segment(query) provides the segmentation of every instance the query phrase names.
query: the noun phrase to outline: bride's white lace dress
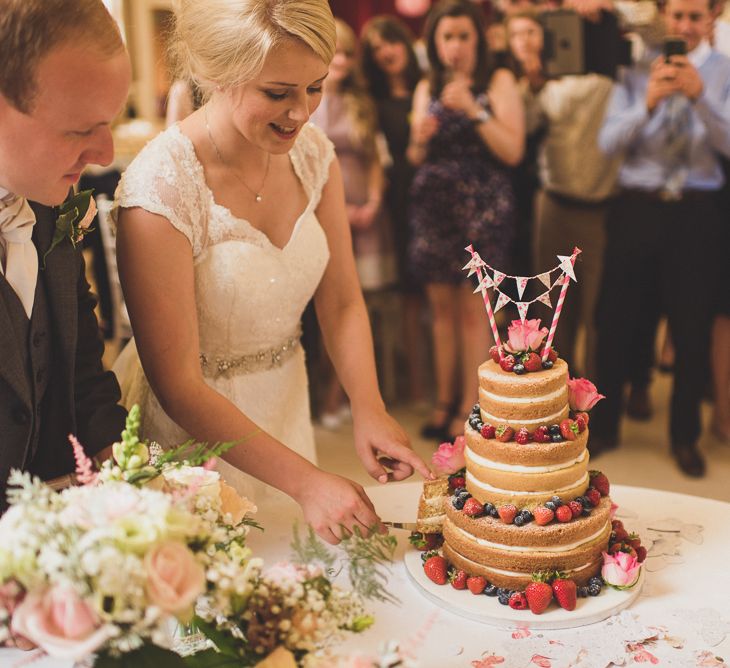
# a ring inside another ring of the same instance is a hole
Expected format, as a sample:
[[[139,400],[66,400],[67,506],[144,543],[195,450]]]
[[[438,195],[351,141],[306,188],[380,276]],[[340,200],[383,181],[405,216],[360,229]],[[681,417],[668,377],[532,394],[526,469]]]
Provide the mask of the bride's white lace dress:
[[[194,282],[200,342],[200,361],[206,382],[231,401],[265,431],[311,461],[315,461],[315,448],[310,413],[304,354],[299,342],[301,315],[321,279],[329,258],[328,242],[315,213],[334,153],[330,141],[313,125],[304,126],[288,156],[308,197],[308,204],[296,222],[290,239],[282,249],[272,244],[266,235],[215,202],[191,142],[175,124],[150,142],[125,171],[116,193],[116,207],[139,207],[168,219],[190,241],[194,265]],[[183,442],[190,437],[166,415],[147,382],[132,341],[115,365],[127,407],[137,402],[142,410],[142,435],[169,447]],[[249,496],[262,489],[253,480],[222,462],[224,476]]]

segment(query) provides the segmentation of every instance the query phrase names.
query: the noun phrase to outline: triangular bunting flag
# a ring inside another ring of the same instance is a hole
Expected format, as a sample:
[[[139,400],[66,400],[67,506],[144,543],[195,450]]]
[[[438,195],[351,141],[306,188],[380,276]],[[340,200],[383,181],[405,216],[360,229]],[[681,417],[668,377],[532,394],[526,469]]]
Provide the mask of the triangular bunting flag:
[[[560,267],[573,281],[577,282],[573,268],[572,256],[563,256],[559,255],[557,256],[560,261]]]
[[[530,279],[527,277],[515,277],[519,298],[521,300],[527,284]]]
[[[549,307],[551,308],[552,306],[549,291],[546,291],[539,296],[538,295],[537,300],[543,303]]]
[[[529,303],[525,302],[517,302],[517,307],[520,318],[523,323],[524,323],[527,314]]]
[[[545,272],[543,273],[538,275],[537,277],[546,287],[550,288],[551,286],[551,273],[549,272]]]
[[[467,278],[470,277],[483,267],[487,266],[477,253],[474,253],[470,261],[461,269],[464,270],[470,269]]]
[[[494,313],[498,312],[503,306],[511,301],[509,297],[505,294],[501,292],[498,292],[499,295],[494,309]]]
[[[504,279],[506,275],[503,273],[496,270],[495,269],[493,279],[495,287],[499,286]]]
[[[474,291],[474,293],[480,292],[494,285],[492,280],[488,273],[485,274]]]

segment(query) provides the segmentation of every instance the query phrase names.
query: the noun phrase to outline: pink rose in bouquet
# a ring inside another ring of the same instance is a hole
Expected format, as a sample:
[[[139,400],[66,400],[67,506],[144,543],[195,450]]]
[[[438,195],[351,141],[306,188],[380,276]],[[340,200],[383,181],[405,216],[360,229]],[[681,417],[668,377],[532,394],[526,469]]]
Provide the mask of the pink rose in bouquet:
[[[465,459],[464,455],[465,441],[465,436],[458,436],[455,440],[453,444],[447,442],[440,444],[437,450],[432,457],[432,465],[440,475],[449,475],[465,467]]]
[[[205,589],[205,573],[202,565],[196,560],[194,555],[185,545],[172,541],[167,541],[156,546],[143,558],[147,574],[147,592],[151,601],[165,612],[172,614],[183,620],[192,616],[194,602]]]
[[[568,380],[569,396],[569,404],[572,411],[589,411],[595,406],[597,402],[606,397],[598,393],[596,386],[590,381],[584,378],[572,379]]]
[[[619,551],[612,555],[605,552],[603,554],[603,565],[601,574],[605,582],[610,585],[617,588],[622,589],[630,588],[637,582],[640,572],[641,566],[636,557],[628,553]]]
[[[66,586],[57,586],[42,592],[28,594],[14,612],[11,626],[13,632],[29,640],[52,657],[74,660],[79,660],[93,653],[111,637],[113,629],[103,626],[93,609],[81,598],[73,588]]]
[[[512,353],[538,350],[543,341],[548,334],[548,329],[544,327],[540,328],[541,319],[533,319],[523,321],[514,319],[508,329],[508,343],[505,347],[508,351]]]

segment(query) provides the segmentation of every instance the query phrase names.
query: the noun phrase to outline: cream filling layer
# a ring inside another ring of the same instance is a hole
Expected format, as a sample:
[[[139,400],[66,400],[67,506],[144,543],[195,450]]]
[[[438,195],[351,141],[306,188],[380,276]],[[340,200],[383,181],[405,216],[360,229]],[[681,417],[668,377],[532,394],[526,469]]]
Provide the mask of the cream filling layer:
[[[417,523],[421,524],[431,525],[442,524],[446,516],[443,514],[438,516],[426,518],[418,518]]]
[[[480,408],[483,422],[489,422],[498,424],[506,422],[509,422],[521,424],[533,424],[538,426],[553,422],[563,415],[565,408],[553,414],[530,420],[513,418],[508,418],[510,419],[495,416],[483,410],[485,409]]]
[[[464,556],[459,553],[460,558],[467,562],[479,567],[484,568],[491,572],[500,574],[509,577],[523,577],[531,575],[526,572],[499,569],[476,562]],[[589,562],[576,568],[562,571],[564,573],[569,576],[572,574],[578,574],[582,571],[592,567],[592,563]]]
[[[425,505],[431,508],[440,508],[444,504],[446,497],[441,496],[443,497],[427,498],[423,497],[423,502],[424,500]]]
[[[485,491],[502,494],[525,496],[534,496],[543,495],[547,492],[552,492],[559,495],[560,492],[567,491],[572,489],[587,482],[589,476],[587,472],[578,480],[572,484],[555,490],[527,491],[504,490],[493,486],[476,479],[471,473],[467,471],[467,480]]]
[[[584,461],[587,456],[587,450],[583,450],[580,456],[572,460],[555,465],[539,466],[510,465],[499,462],[495,462],[477,454],[467,446],[465,453],[474,463],[487,468],[508,472],[538,474],[546,473],[568,468]]]
[[[452,524],[451,525],[454,529],[468,540],[482,546],[508,551],[525,553],[534,552],[543,552],[554,553],[567,552],[576,549],[599,538],[605,530],[606,525],[589,537],[573,543],[547,547],[531,547],[507,545],[492,542],[475,536]]]
[[[566,392],[566,388],[564,387],[559,388],[559,389],[545,395],[526,397],[508,397],[490,392],[480,387],[480,392],[490,399],[497,401],[519,404],[527,404],[540,402],[554,399],[560,397],[560,395]]]

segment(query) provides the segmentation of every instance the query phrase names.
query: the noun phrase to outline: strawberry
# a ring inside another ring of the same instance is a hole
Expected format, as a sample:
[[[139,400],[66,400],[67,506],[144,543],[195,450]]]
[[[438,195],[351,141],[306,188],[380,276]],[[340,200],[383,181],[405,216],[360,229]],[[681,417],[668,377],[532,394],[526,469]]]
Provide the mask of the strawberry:
[[[497,364],[501,363],[500,362],[500,348],[495,345],[490,348],[489,352],[491,359]]]
[[[555,511],[555,515],[558,521],[563,523],[571,521],[573,518],[573,514],[571,508],[567,505],[562,505],[557,507]]]
[[[507,355],[499,361],[499,364],[502,369],[507,372],[511,372],[513,369],[516,361],[513,355]]]
[[[590,502],[594,507],[599,505],[601,498],[601,494],[597,489],[593,487],[589,487],[584,495]]]
[[[574,415],[574,417],[576,420],[580,417],[582,417],[585,422],[585,423],[587,427],[590,421],[590,417],[588,412],[579,412]]]
[[[548,427],[543,425],[539,427],[533,432],[532,436],[532,440],[537,443],[543,443],[550,442],[550,435],[548,429]]]
[[[560,426],[560,432],[564,439],[568,441],[572,441],[576,440],[579,430],[574,420],[568,418],[561,421]]]
[[[609,549],[609,554],[615,554],[618,552],[623,552],[628,554],[633,557],[638,558],[638,554],[636,550],[627,543],[623,542],[619,543],[618,542],[612,544]]]
[[[540,614],[546,610],[552,600],[553,596],[553,592],[550,584],[540,581],[534,581],[526,586],[525,593],[530,610],[535,614]]]
[[[484,508],[482,504],[475,498],[471,497],[464,503],[463,510],[464,514],[471,517],[476,517],[483,514]]]
[[[507,504],[499,507],[498,512],[499,516],[503,523],[508,524],[512,524],[514,519],[517,514],[517,508],[512,504]]]
[[[569,507],[572,513],[573,518],[577,518],[582,514],[583,508],[582,504],[575,500],[573,500],[568,503],[568,507]]]
[[[513,428],[506,425],[499,425],[496,429],[495,435],[497,440],[504,443],[511,441],[515,433]]]
[[[617,519],[613,519],[611,523],[612,527],[612,530],[616,531],[618,529],[623,529],[624,527],[622,521]]]
[[[548,356],[548,360],[552,362],[556,362],[558,358],[558,351],[551,347],[549,350]]]
[[[420,551],[427,551],[437,549],[443,542],[443,536],[439,533],[430,533],[412,532],[409,538],[409,542],[417,549]]]
[[[528,606],[528,602],[526,597],[523,592],[513,592],[509,599],[509,607],[513,609],[520,610],[525,610]]]
[[[452,491],[459,488],[465,488],[466,484],[464,476],[457,475],[449,477],[449,490]]]
[[[638,534],[632,532],[627,538],[626,543],[636,550],[641,544],[641,540]]]
[[[619,543],[623,542],[628,539],[629,535],[625,528],[621,525],[612,531],[611,540],[612,543]]]
[[[597,489],[601,496],[608,496],[610,492],[610,484],[608,478],[602,472],[594,470],[589,471],[590,479],[590,485],[596,489]]]
[[[553,593],[558,604],[564,609],[571,611],[575,609],[577,600],[577,588],[575,582],[571,580],[565,579],[559,577],[552,582]]]
[[[485,589],[487,584],[487,580],[482,576],[472,576],[468,577],[466,583],[467,587],[472,594],[477,595],[482,594]]]
[[[578,427],[580,433],[584,432],[587,427],[587,422],[584,416],[585,414],[579,413],[575,418],[575,422]]]
[[[526,370],[530,372],[534,372],[542,370],[542,361],[540,356],[535,352],[531,352],[523,357],[523,364]]]
[[[494,426],[490,424],[484,424],[481,430],[481,436],[485,439],[491,439],[495,438],[495,434],[496,430]]]
[[[555,513],[550,509],[544,506],[538,506],[532,511],[536,523],[541,526],[547,525],[549,523],[554,519]]]
[[[530,434],[526,427],[522,427],[516,432],[515,437],[515,441],[522,445],[527,445],[530,441]]]
[[[455,569],[450,572],[448,577],[449,581],[454,589],[461,590],[466,589],[467,585],[467,579],[468,577],[465,571],[461,569]]]
[[[445,558],[439,555],[428,558],[424,564],[424,570],[427,577],[435,583],[439,585],[444,585],[447,581],[447,562]]]
[[[635,548],[638,562],[641,563],[645,560],[647,555],[647,551],[645,547],[641,545],[639,545],[639,546]]]

